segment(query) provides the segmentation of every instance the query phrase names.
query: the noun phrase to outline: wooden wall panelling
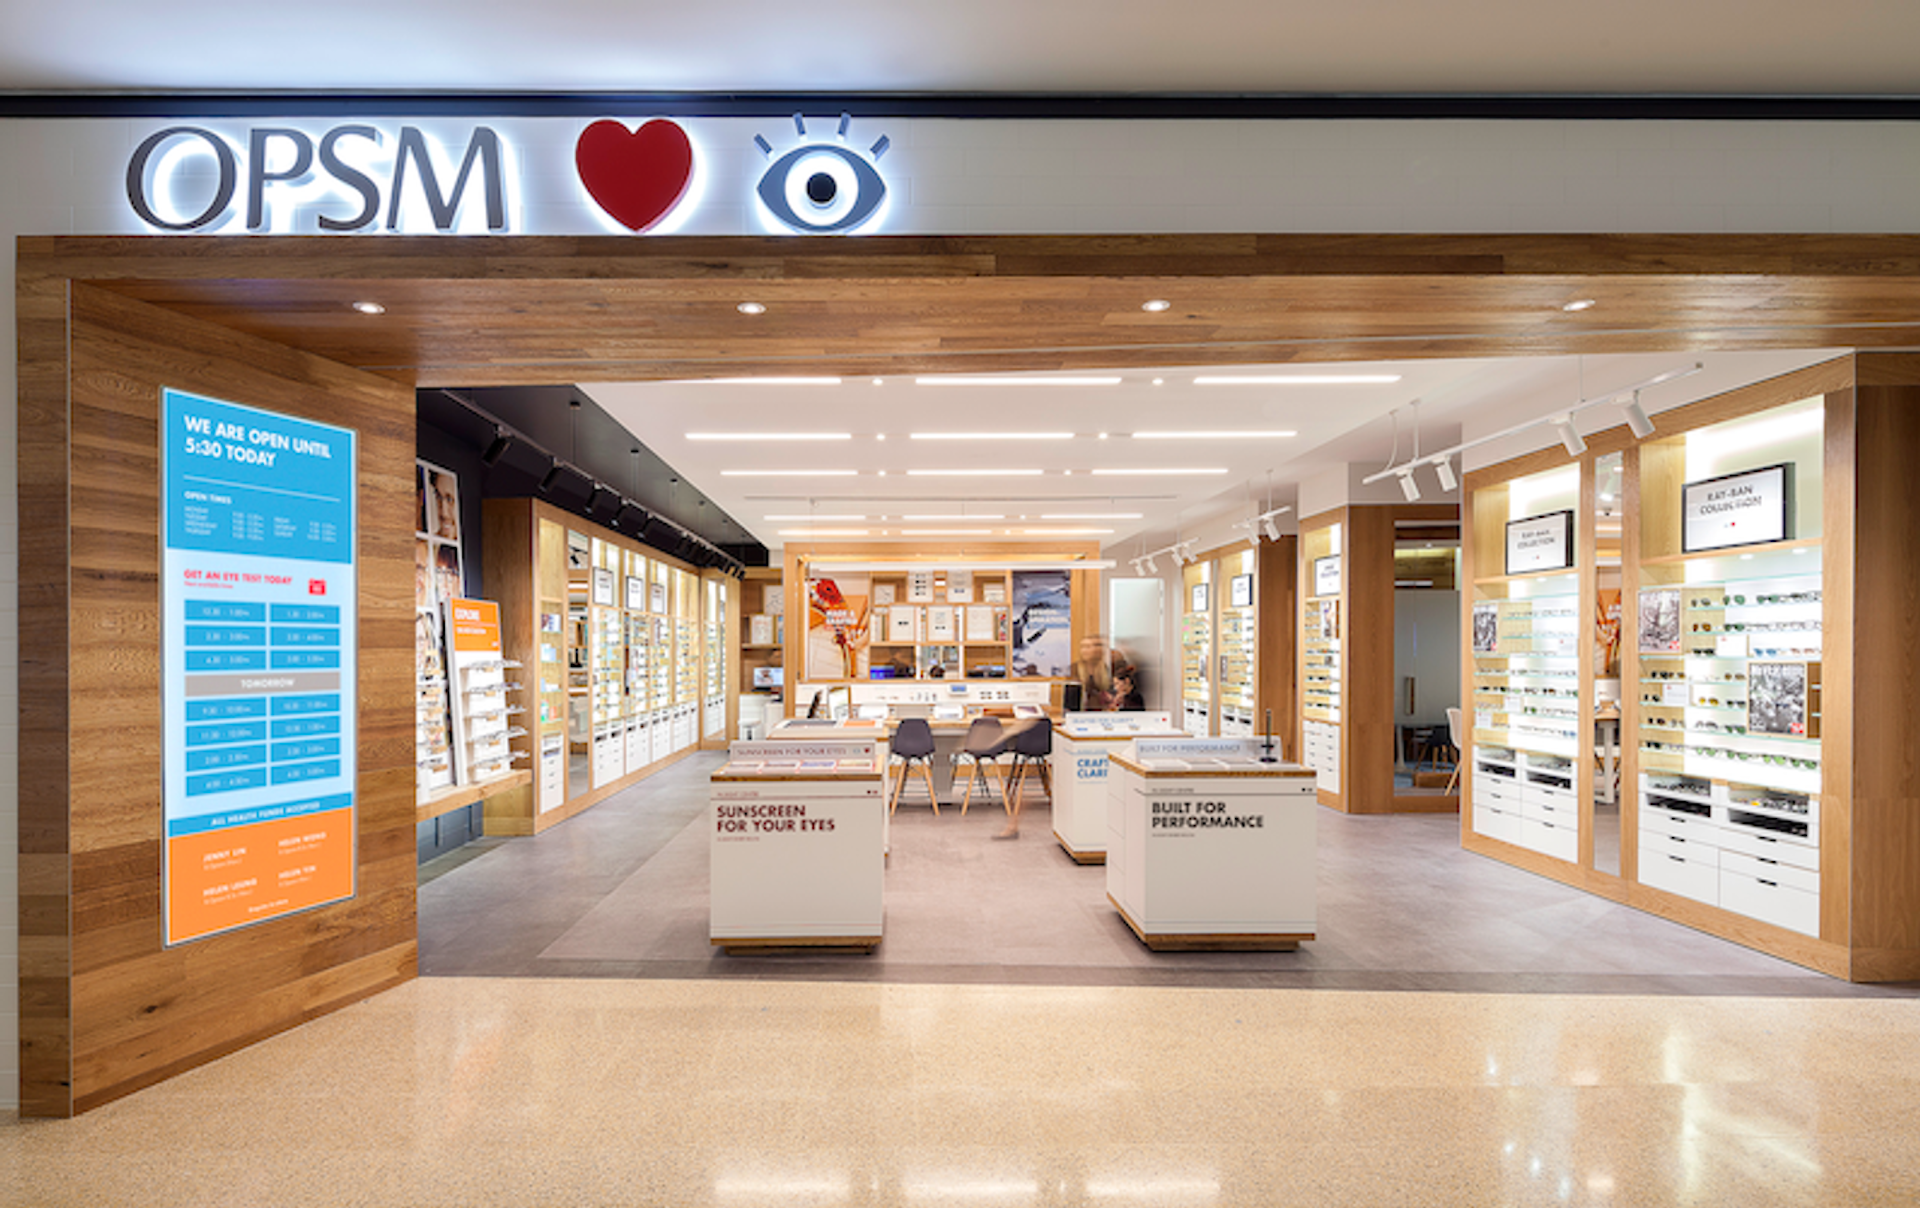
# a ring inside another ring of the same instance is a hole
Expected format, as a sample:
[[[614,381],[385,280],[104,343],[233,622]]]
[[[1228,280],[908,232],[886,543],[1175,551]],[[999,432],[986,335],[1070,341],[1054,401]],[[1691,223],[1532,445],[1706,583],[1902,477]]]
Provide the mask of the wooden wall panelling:
[[[1875,504],[1898,500],[1900,486],[1870,502],[1861,477],[1875,476],[1880,493],[1891,485],[1884,475],[1888,455],[1905,468],[1893,472],[1911,478],[1911,467],[1905,465],[1910,449],[1873,450],[1861,436],[1896,435],[1897,423],[1882,432],[1860,432],[1857,390],[1846,386],[1825,394],[1821,513],[1822,639],[1820,846],[1820,939],[1847,949],[1856,943],[1855,901],[1858,895],[1862,808],[1855,789],[1856,758],[1880,759],[1871,749],[1906,725],[1870,734],[1863,748],[1854,726],[1863,722],[1871,731],[1884,701],[1876,700],[1864,716],[1857,710],[1856,685],[1874,674],[1859,675],[1853,664],[1855,627],[1873,636],[1866,656],[1898,669],[1905,620],[1898,612],[1881,615],[1881,606],[1893,603],[1900,593],[1880,596],[1871,619],[1863,617],[1855,588],[1860,558],[1882,557],[1873,547],[1882,533],[1893,540],[1886,556],[1899,557],[1901,521],[1883,529],[1870,515]],[[1896,578],[1911,579],[1914,563],[1893,568]],[[1895,797],[1915,792],[1911,783],[1890,787]],[[1895,708],[1910,715],[1912,697]]]
[[[1385,813],[1393,811],[1394,723],[1394,508],[1379,506],[1349,506],[1343,535],[1342,716],[1342,785],[1345,810],[1352,813]]]
[[[513,789],[482,806],[483,828],[488,835],[531,833],[508,820],[530,820],[537,811],[537,791],[531,786],[539,771],[539,668],[537,621],[539,607],[537,570],[541,556],[537,524],[531,510],[512,501],[486,500],[482,504],[483,597],[499,604],[503,657],[522,663],[521,669],[507,677],[526,686],[514,701],[526,708],[527,734],[510,741],[512,749],[525,755],[514,767],[531,775],[526,789]]]
[[[1854,857],[1849,898],[1853,980],[1908,980],[1920,978],[1920,756],[1911,731],[1920,695],[1920,497],[1920,480],[1911,463],[1920,442],[1920,357],[1860,355],[1862,381],[1855,393],[1855,497],[1857,504],[1851,609],[1852,684],[1836,683],[1829,672],[1822,707],[1831,711],[1836,695],[1851,706],[1851,841]],[[1825,613],[1832,619],[1836,601],[1828,595]],[[1828,734],[1849,727],[1833,725],[1829,716]],[[1834,641],[1830,620],[1826,641]]]
[[[67,734],[69,719],[69,418],[67,405],[69,284],[61,275],[21,264],[16,284],[18,347],[17,487],[19,515],[33,519],[19,526],[18,639],[19,1021],[20,1111],[25,1116],[66,1116],[72,1107],[70,776]]]
[[[407,387],[82,285],[72,285],[70,403],[49,411],[51,375],[22,389],[36,404],[22,416],[23,442],[34,442],[36,470],[22,492],[65,462],[75,506],[63,527],[71,547],[68,598],[44,591],[23,599],[23,636],[67,618],[69,683],[34,707],[69,710],[61,735],[29,729],[34,759],[62,763],[46,744],[65,745],[65,819],[46,784],[36,784],[22,839],[33,889],[49,888],[54,879],[40,857],[62,841],[68,854],[70,1062],[58,1062],[42,1028],[56,1023],[44,981],[23,984],[23,1000],[41,1012],[22,1022],[23,1111],[53,1116],[86,1109],[411,977],[416,963],[412,658],[413,399]],[[169,949],[161,943],[158,456],[159,402],[165,385],[355,428],[360,438],[359,751],[356,894],[352,900]],[[44,934],[23,945],[23,981],[46,975]],[[47,364],[52,327],[24,342],[29,363]],[[57,901],[36,900],[30,919],[41,932],[59,911]],[[68,414],[71,459],[59,438],[58,409]],[[23,667],[36,695],[50,686]]]
[[[1284,746],[1284,757],[1297,763],[1302,756],[1298,688],[1298,634],[1302,621],[1296,572],[1300,539],[1290,533],[1275,541],[1264,541],[1259,551],[1255,601],[1258,605],[1258,698],[1261,714],[1258,727],[1264,734],[1269,712],[1274,740]]]
[[[1578,826],[1576,861],[1583,869],[1594,870],[1594,777],[1596,769],[1595,715],[1597,708],[1595,653],[1595,619],[1598,584],[1596,537],[1597,504],[1596,465],[1599,452],[1591,447],[1579,458],[1580,476],[1575,516],[1577,585],[1577,623],[1578,743],[1573,784],[1577,802]]]

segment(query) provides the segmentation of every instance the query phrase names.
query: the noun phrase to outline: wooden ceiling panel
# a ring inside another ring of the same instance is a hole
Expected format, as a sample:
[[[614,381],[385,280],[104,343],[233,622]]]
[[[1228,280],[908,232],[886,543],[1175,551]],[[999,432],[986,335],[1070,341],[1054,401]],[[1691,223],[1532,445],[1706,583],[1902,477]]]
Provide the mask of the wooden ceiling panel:
[[[46,238],[21,241],[21,271],[49,271],[420,385],[492,385],[781,373],[876,375],[1821,346],[1891,347],[1920,343],[1920,239],[1903,236],[1205,236],[741,238]],[[1577,296],[1600,299],[1594,309],[1570,315],[1559,307]],[[370,318],[350,309],[360,299],[380,301],[388,313]],[[1157,296],[1174,303],[1166,313],[1143,313],[1139,304]],[[737,313],[745,299],[769,306],[759,317]]]

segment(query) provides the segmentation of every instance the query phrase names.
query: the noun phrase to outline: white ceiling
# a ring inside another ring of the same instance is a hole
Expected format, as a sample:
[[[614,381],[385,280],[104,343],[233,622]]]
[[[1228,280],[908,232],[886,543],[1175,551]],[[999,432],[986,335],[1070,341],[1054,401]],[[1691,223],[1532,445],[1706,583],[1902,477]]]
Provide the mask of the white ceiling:
[[[14,1],[0,14],[0,90],[341,90],[821,92],[1578,93],[1910,94],[1915,91],[1920,5],[1900,0],[1692,0],[1616,0],[1608,4],[1483,0],[1468,5],[1376,0],[1314,5],[1276,0],[1047,0],[841,0],[805,5],[759,0],[704,5],[662,0],[555,0],[538,6],[504,0],[346,0],[321,6],[89,0],[61,4]]]
[[[623,383],[580,387],[769,548],[839,532],[859,541],[1087,540],[1108,548],[1153,548],[1212,524],[1296,502],[1300,484],[1349,463],[1378,468],[1413,452],[1416,420],[1425,453],[1565,410],[1583,398],[1601,398],[1675,368],[1702,363],[1706,371],[1647,393],[1646,406],[1656,412],[1830,356],[1832,351],[1656,354],[1309,364],[1261,367],[1111,371],[1112,386],[936,386],[908,378],[846,379],[837,384]],[[1193,380],[1209,376],[1398,375],[1398,382],[1365,385],[1200,386]],[[1167,430],[1296,431],[1292,438],[1139,439],[1130,433]],[[844,441],[710,441],[687,439],[691,433],[846,433]],[[1066,440],[914,440],[913,432],[1071,433]],[[911,469],[1041,470],[1039,475],[915,476]],[[1210,469],[1224,473],[1167,476],[1094,473],[1139,468]],[[727,470],[854,471],[853,475],[734,476]],[[1578,421],[1589,432],[1624,422],[1602,407]],[[1138,513],[1138,519],[1045,519],[1067,513]],[[1544,427],[1516,442],[1521,448],[1551,445],[1554,433]],[[1429,471],[1419,479],[1429,501],[1444,497]],[[1026,532],[1077,528],[1108,530],[1088,533]],[[964,516],[968,519],[908,520],[908,516]]]

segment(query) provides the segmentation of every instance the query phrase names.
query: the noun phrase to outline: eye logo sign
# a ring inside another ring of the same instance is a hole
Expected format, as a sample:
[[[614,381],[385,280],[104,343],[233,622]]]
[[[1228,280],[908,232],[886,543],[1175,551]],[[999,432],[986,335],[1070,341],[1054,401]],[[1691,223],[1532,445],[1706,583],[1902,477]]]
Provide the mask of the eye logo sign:
[[[775,158],[773,148],[763,136],[755,135],[755,144],[772,161],[755,190],[766,212],[776,223],[799,234],[849,233],[875,217],[888,191],[875,165],[891,145],[884,135],[870,147],[871,160],[843,144],[853,119],[842,113],[835,142],[805,141]],[[808,137],[804,116],[794,115],[795,130],[803,141]]]
[[[630,131],[618,121],[602,120],[590,124],[576,141],[575,162],[582,183],[596,203],[610,216],[633,232],[644,232],[659,224],[683,200],[693,179],[694,161],[692,143],[680,125],[666,119],[653,119]]]

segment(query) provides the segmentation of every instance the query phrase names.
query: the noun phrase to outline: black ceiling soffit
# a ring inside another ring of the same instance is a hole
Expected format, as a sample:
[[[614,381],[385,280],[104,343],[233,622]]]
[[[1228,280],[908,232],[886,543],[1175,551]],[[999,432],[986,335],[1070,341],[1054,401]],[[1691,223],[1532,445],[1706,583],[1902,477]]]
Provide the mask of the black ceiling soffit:
[[[599,525],[632,535],[646,544],[701,567],[719,567],[735,573],[747,566],[767,566],[770,553],[744,527],[692,486],[589,397],[572,386],[418,390],[416,397],[419,420],[477,449],[485,474],[480,488],[483,498],[536,497]]]
[[[797,112],[843,111],[857,118],[955,118],[995,120],[1190,120],[1384,119],[1838,121],[1920,121],[1920,95],[1472,94],[1348,94],[762,93],[340,92],[0,92],[0,118],[485,117],[584,117],[623,113],[673,117],[785,117]]]

